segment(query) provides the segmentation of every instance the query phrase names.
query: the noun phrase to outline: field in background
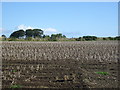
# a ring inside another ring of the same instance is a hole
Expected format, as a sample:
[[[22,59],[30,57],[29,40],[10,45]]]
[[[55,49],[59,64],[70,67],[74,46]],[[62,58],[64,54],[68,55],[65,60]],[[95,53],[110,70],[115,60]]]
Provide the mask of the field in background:
[[[88,41],[68,42],[37,42],[27,41],[29,42],[23,41],[25,42],[19,41],[14,41],[8,42],[10,41],[4,41],[2,44],[2,87],[5,88],[116,88],[118,83],[117,78],[118,70],[117,66],[118,54],[118,42],[116,41]]]

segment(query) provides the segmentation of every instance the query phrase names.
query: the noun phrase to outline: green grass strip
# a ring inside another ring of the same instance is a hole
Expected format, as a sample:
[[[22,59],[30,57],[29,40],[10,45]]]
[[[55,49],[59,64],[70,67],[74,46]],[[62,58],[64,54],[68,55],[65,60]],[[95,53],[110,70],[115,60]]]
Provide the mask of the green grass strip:
[[[105,75],[109,75],[109,73],[107,72],[95,72],[98,74]]]

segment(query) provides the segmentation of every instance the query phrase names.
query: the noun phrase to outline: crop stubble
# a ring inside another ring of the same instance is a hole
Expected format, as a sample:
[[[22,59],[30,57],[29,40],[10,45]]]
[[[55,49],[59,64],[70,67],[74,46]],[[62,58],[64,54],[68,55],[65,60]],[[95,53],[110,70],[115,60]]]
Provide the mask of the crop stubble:
[[[12,86],[13,85],[21,85],[21,87],[26,88],[116,88],[118,85],[117,76],[118,70],[117,71],[118,50],[118,42],[116,41],[94,41],[66,42],[25,42],[27,41],[21,42],[13,41],[9,42],[5,41],[6,42],[2,42],[2,87],[4,88],[8,88]],[[107,75],[102,75],[95,73],[97,72],[106,72],[109,74]]]

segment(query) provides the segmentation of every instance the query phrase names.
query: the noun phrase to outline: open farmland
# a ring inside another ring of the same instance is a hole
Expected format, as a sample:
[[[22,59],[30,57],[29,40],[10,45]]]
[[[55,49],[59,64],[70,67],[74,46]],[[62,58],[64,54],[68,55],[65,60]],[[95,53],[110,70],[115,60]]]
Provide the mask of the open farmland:
[[[27,42],[13,41],[9,42],[5,41],[6,42],[2,42],[2,87],[5,88],[9,88],[15,85],[19,85],[18,89],[19,88],[116,88],[118,83],[117,79],[118,67],[117,69],[118,51],[118,42],[116,41],[94,41],[66,42],[33,42],[31,41]]]

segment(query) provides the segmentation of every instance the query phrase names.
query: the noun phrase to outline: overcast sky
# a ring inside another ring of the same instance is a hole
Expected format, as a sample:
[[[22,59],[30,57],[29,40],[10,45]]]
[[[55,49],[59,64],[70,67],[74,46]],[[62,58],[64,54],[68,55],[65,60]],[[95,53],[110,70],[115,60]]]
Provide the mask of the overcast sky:
[[[39,28],[43,30],[46,35],[48,34],[49,35],[53,33],[62,33],[68,37],[78,37],[86,35],[94,35],[99,37],[110,36],[117,36],[118,34],[118,3],[116,2],[3,2],[2,5],[2,26],[0,26],[0,28],[6,36],[9,36],[13,31],[21,29],[28,29]]]

